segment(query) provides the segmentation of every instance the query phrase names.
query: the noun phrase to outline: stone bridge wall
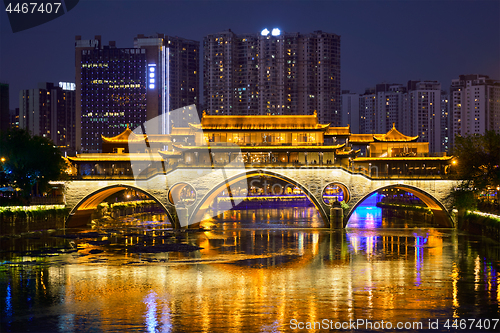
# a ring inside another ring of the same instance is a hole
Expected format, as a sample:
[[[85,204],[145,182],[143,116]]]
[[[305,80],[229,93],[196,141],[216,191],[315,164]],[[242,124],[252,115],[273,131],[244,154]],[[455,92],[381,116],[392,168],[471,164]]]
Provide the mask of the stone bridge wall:
[[[196,191],[197,195],[195,203],[187,208],[188,216],[193,217],[208,195],[213,192],[214,188],[220,188],[225,185],[226,181],[240,178],[246,174],[252,175],[263,174],[288,180],[302,188],[308,194],[319,210],[324,219],[328,220],[330,207],[323,202],[322,197],[323,189],[332,182],[343,184],[349,191],[350,199],[349,204],[350,210],[354,209],[363,198],[381,188],[393,185],[414,187],[441,203],[448,211],[452,208],[448,195],[456,185],[458,181],[442,180],[372,180],[360,174],[351,174],[343,169],[331,168],[282,168],[248,169],[235,168],[215,169],[207,168],[205,169],[177,169],[165,175],[158,175],[146,181],[96,180],[67,181],[65,194],[67,207],[72,210],[87,196],[109,186],[122,185],[140,189],[159,201],[171,214],[175,213],[175,207],[168,200],[168,190],[177,183],[189,183]],[[186,220],[184,224],[192,224],[200,221]],[[345,225],[350,212],[345,217]]]

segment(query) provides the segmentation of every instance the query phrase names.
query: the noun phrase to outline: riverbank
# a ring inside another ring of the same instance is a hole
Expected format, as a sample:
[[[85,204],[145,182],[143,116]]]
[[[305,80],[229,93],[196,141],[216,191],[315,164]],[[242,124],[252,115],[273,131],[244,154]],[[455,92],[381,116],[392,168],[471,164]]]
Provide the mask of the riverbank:
[[[460,229],[476,235],[481,235],[492,239],[500,243],[500,216],[481,212],[473,211],[468,211],[463,214],[458,216],[458,228]]]
[[[457,224],[457,229],[465,231],[471,234],[484,236],[500,242],[500,216],[492,214],[476,211],[468,211],[458,215]],[[376,206],[384,209],[383,217],[415,218],[414,214],[423,214],[424,220],[426,222],[432,222],[432,212],[428,207],[420,206],[414,206],[402,204],[378,202]]]
[[[35,232],[44,230],[65,228],[65,222],[68,216],[69,212],[65,205],[34,205],[32,206],[8,206],[0,207],[0,236],[19,235],[26,233]],[[140,200],[136,201],[120,202],[110,204],[104,202],[99,204],[92,216],[92,220],[98,220],[104,218],[115,218],[145,213],[163,213],[163,209],[153,200]]]
[[[43,230],[63,228],[68,212],[64,205],[38,205],[34,206],[10,206],[0,207],[0,235],[9,235],[20,234]]]

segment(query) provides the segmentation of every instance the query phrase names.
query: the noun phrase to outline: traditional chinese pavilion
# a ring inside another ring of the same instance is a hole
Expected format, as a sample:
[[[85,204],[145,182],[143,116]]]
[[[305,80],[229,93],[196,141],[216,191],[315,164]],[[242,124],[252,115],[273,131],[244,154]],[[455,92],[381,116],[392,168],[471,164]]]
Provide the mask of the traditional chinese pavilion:
[[[114,175],[133,176],[130,164],[134,161],[134,170],[140,165],[140,170],[146,175],[156,172],[163,172],[177,166],[206,166],[229,163],[237,159],[249,166],[300,166],[304,165],[324,167],[335,166],[374,176],[379,175],[442,174],[447,173],[451,157],[429,157],[429,144],[425,142],[417,142],[418,136],[413,137],[404,135],[394,127],[386,134],[352,134],[349,127],[331,127],[327,124],[319,124],[317,115],[241,116],[224,116],[204,114],[199,124],[190,123],[188,128],[172,128],[172,133],[167,135],[153,134],[144,134],[141,129],[131,130],[128,126],[124,132],[114,137],[102,137],[102,154],[79,154],[68,159],[77,166],[79,175]]]

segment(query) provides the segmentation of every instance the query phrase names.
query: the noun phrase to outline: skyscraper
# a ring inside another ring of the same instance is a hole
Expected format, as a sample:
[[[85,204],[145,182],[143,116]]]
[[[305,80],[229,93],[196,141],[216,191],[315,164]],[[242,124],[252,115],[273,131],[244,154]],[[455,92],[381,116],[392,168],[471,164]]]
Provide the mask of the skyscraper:
[[[441,151],[441,84],[436,81],[408,81],[407,87],[408,91],[408,107],[404,114],[409,118],[410,129],[406,134],[412,136],[419,136],[418,142],[429,142],[429,152],[437,152]]]
[[[345,126],[349,125],[351,133],[360,133],[360,109],[359,105],[360,99],[358,94],[350,92],[349,90],[343,90],[341,96],[341,107],[342,121],[341,126]]]
[[[75,50],[76,68],[76,85],[77,147],[83,151],[98,152],[101,148],[101,136],[117,136],[128,125],[132,128],[138,127],[146,121],[165,114],[158,128],[148,129],[151,133],[169,133],[171,125],[168,112],[180,107],[199,103],[199,66],[198,62],[199,42],[157,34],[150,37],[139,35],[135,38],[133,48],[118,48],[113,40],[106,46],[102,45],[100,36],[95,36],[95,40],[82,40],[80,36],[76,36]],[[183,121],[187,123],[188,119],[180,119],[176,125]]]
[[[405,122],[403,121],[404,95],[406,92],[406,88],[400,84],[389,84],[383,83],[381,84],[377,84],[375,89],[376,97],[376,106],[374,128],[374,133],[387,133],[393,126],[395,123],[401,130],[401,125]]]
[[[360,107],[361,125],[362,133],[370,134],[375,133],[386,133],[392,128],[394,123],[401,131],[405,122],[401,121],[405,104],[406,92],[406,87],[400,84],[392,84],[382,83],[377,84],[375,88],[367,89],[364,94],[360,96]]]
[[[164,82],[164,100],[158,105],[165,105],[164,110],[170,111],[179,109],[194,104],[199,106],[199,89],[200,81],[199,64],[200,42],[186,39],[174,36],[169,36],[162,34],[156,34],[150,37],[146,37],[141,34],[134,38],[134,48],[143,48],[147,50],[148,59],[153,63],[160,62],[160,67],[163,72],[161,77]],[[178,119],[168,118],[170,123],[167,129],[168,132],[173,123],[177,127],[187,127],[189,122],[193,120],[194,114],[190,116],[189,113],[175,112],[173,116],[183,117]],[[151,114],[146,118],[150,119],[155,116]],[[156,115],[164,113],[163,109]]]
[[[365,90],[365,93],[359,96],[359,104],[360,112],[359,110],[360,118],[360,133],[365,134],[375,134],[375,115],[377,102],[376,99],[375,88],[369,88]]]
[[[360,127],[361,133],[371,134],[388,132],[394,124],[404,135],[419,136],[418,142],[429,142],[430,152],[442,152],[442,136],[441,131],[442,127],[441,92],[441,85],[436,81],[408,81],[406,86],[399,84],[377,84],[375,88],[367,89],[364,94],[360,96]]]
[[[487,75],[472,74],[470,75],[460,75],[458,79],[453,79],[450,89],[450,100],[449,109],[450,119],[449,126],[451,146],[453,146],[456,134],[463,136],[473,134],[482,134],[486,131],[493,130],[500,134],[500,81],[491,80]]]
[[[441,110],[441,147],[440,151],[449,153],[451,149],[450,145],[449,130],[449,119],[450,121],[449,112],[449,94],[445,91],[441,91],[441,106],[440,104]]]
[[[10,125],[10,118],[9,114],[10,110],[9,109],[10,105],[9,100],[9,86],[8,84],[0,83],[0,130],[5,130],[9,129]]]
[[[30,131],[32,135],[43,136],[51,139],[63,151],[72,153],[75,149],[75,83],[60,82],[58,86],[52,83],[39,83],[38,88],[34,89],[21,90],[19,98],[19,127]]]
[[[278,29],[265,29],[259,34],[236,34],[230,30],[219,33],[207,35],[204,39],[204,93],[206,109],[209,114],[244,115],[301,115],[317,113],[320,122],[339,126],[341,121],[340,98],[340,36],[319,31],[307,34],[289,33],[282,32]]]

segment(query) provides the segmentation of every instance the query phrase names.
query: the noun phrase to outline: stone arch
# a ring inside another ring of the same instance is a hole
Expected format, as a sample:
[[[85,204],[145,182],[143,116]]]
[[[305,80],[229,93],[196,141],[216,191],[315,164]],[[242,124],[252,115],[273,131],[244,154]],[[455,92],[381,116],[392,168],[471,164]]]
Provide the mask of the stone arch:
[[[392,185],[384,186],[370,192],[361,198],[352,208],[344,221],[344,228],[346,227],[350,218],[352,214],[359,205],[367,198],[376,192],[382,190],[391,188],[395,188],[411,193],[417,197],[425,203],[432,211],[437,222],[443,226],[451,228],[455,227],[453,220],[445,206],[437,199],[432,195],[425,191],[414,186],[403,184],[394,184]]]
[[[324,186],[321,192],[322,199],[324,202],[323,197],[323,195],[327,187],[331,185],[335,185],[339,187],[340,187],[344,194],[344,201],[347,203],[349,203],[352,197],[351,192],[348,186],[344,183],[340,181],[335,180],[333,181],[327,182],[327,185]]]
[[[287,182],[301,189],[308,198],[314,205],[321,215],[326,227],[329,227],[329,219],[320,201],[311,193],[307,187],[295,180],[284,175],[268,170],[252,170],[235,175],[216,185],[206,193],[197,205],[195,206],[189,219],[189,225],[201,222],[203,216],[210,204],[226,187],[244,179],[257,176],[267,176]],[[322,198],[320,198],[321,202]]]
[[[136,186],[120,184],[115,184],[113,185],[103,187],[89,194],[79,201],[72,209],[65,223],[66,227],[76,227],[86,225],[88,220],[99,204],[105,200],[108,197],[120,191],[127,189],[132,189],[148,196],[163,208],[169,220],[174,227],[175,221],[165,205],[152,194]]]

